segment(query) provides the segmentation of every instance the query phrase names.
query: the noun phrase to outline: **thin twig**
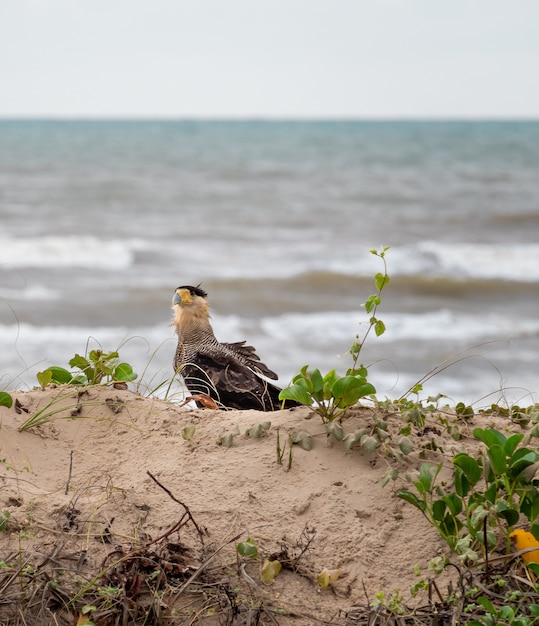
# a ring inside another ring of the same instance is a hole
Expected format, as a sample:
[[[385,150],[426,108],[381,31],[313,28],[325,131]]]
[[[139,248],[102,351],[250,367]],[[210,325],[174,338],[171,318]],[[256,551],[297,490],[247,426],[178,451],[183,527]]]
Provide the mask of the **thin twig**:
[[[167,488],[162,484],[154,477],[150,471],[147,471],[148,476],[162,489],[167,493],[171,499],[180,505],[184,508],[188,517],[192,522],[196,529],[199,534],[200,539],[203,545],[204,543],[204,534],[194,519],[187,505],[182,502],[175,497],[168,488]]]
[[[68,474],[68,478],[66,483],[65,494],[66,496],[68,493],[71,479],[72,475],[73,457],[73,450],[71,450],[70,455],[70,460]]]

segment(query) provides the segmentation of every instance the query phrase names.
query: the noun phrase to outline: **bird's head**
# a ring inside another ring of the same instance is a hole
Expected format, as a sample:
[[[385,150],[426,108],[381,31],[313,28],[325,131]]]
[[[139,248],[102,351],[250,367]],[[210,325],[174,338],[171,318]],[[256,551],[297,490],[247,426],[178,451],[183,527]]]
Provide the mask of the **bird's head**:
[[[210,313],[208,304],[206,299],[207,293],[199,286],[180,286],[175,291],[172,300],[172,308],[174,312],[174,318],[172,322],[180,333],[180,327],[185,329],[187,324],[209,324]]]
[[[195,304],[199,298],[207,298],[207,293],[198,286],[195,287],[191,286],[181,286],[176,289],[172,301],[173,305],[187,306]]]

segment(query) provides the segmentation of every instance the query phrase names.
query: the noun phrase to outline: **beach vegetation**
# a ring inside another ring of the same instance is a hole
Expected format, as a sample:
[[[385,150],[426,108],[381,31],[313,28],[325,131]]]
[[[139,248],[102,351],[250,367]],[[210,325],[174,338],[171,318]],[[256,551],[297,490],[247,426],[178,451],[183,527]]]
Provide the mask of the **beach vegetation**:
[[[293,400],[307,406],[312,406],[315,413],[319,414],[325,424],[329,425],[336,420],[342,419],[351,407],[355,406],[361,398],[372,397],[377,393],[374,387],[367,379],[369,368],[359,361],[362,350],[368,337],[373,330],[377,337],[382,335],[386,329],[384,322],[376,316],[382,300],[382,292],[391,281],[387,269],[386,254],[390,247],[383,247],[379,250],[371,248],[370,253],[382,260],[384,272],[378,272],[374,278],[376,291],[362,305],[369,316],[368,326],[363,336],[356,334],[349,349],[352,364],[342,377],[334,369],[323,375],[318,368],[311,369],[306,364],[292,380],[291,384],[280,392],[279,400]]]
[[[134,381],[137,377],[131,365],[121,361],[117,351],[105,352],[99,349],[93,349],[86,357],[76,354],[69,362],[69,366],[75,369],[75,373],[60,366],[51,366],[41,372],[37,372],[37,379],[42,388],[46,388],[49,384],[94,385],[116,383],[125,383]]]
[[[494,551],[509,552],[511,533],[517,524],[526,523],[535,539],[539,539],[539,493],[535,476],[536,465],[539,461],[539,448],[520,447],[524,434],[513,434],[508,437],[493,428],[475,428],[472,436],[484,446],[477,457],[461,452],[452,457],[452,478],[440,480],[443,464],[422,463],[416,476],[409,479],[415,490],[399,489],[395,494],[418,509],[434,527],[450,548],[462,562],[477,562],[482,554],[487,560]]]

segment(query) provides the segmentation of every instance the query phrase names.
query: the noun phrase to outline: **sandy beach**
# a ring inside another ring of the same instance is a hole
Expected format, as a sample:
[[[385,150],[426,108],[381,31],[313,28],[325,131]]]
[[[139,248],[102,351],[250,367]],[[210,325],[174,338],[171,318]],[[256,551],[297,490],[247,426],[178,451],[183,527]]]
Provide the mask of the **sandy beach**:
[[[180,581],[195,575],[196,582],[228,580],[240,598],[281,611],[278,624],[312,624],[314,619],[345,625],[356,607],[372,604],[378,591],[391,595],[396,589],[411,602],[424,603],[425,599],[410,599],[410,586],[417,582],[414,565],[428,578],[427,565],[440,551],[448,551],[432,527],[418,511],[395,496],[395,490],[405,484],[401,479],[382,487],[381,480],[391,463],[380,451],[371,454],[358,450],[346,450],[342,443],[327,437],[322,420],[307,407],[275,412],[194,410],[161,400],[105,386],[87,388],[66,386],[13,392],[14,406],[0,408],[0,509],[7,520],[0,536],[1,560],[8,563],[22,558],[28,567],[45,569],[65,602],[43,606],[43,623],[75,624],[85,599],[68,603],[82,589],[104,587],[103,571],[134,551],[183,546],[173,560],[181,568]],[[477,446],[477,442],[467,435],[474,424],[493,425],[493,418],[482,416],[459,426],[464,437],[457,442],[435,428],[430,435],[444,453],[427,453],[420,456],[447,459],[463,448]],[[284,568],[271,584],[262,583],[260,571],[265,559],[286,554],[297,564],[297,572]],[[342,423],[346,433],[373,422],[373,409],[357,407]],[[293,445],[290,460],[288,434],[304,431],[312,435],[312,450]],[[259,557],[238,559],[236,545],[250,539],[256,544]],[[338,570],[338,579],[323,588],[316,579],[323,570]],[[44,417],[44,424],[21,431],[25,422]],[[7,603],[0,607],[0,622],[14,609]],[[405,460],[405,468],[412,469],[420,460],[416,457]],[[189,610],[204,607],[201,594]],[[215,606],[206,617],[220,613]],[[284,454],[278,463],[278,447]]]

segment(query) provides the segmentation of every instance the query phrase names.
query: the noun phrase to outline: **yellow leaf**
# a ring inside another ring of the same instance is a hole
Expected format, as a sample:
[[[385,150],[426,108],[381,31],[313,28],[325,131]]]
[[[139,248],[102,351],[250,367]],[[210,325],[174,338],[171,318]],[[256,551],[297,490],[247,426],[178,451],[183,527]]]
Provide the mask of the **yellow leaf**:
[[[521,555],[521,558],[527,563],[535,563],[539,564],[539,543],[531,533],[522,529],[518,529],[509,534],[513,540],[518,550],[522,550],[534,547],[538,547],[538,550],[529,551]]]
[[[334,569],[330,570],[325,568],[317,575],[317,581],[320,586],[325,588],[328,587],[331,582],[335,582],[339,577],[339,569]]]
[[[273,583],[274,579],[278,574],[281,570],[282,566],[278,560],[270,561],[266,559],[262,567],[261,571],[261,575],[262,579],[265,584],[269,584]]]

